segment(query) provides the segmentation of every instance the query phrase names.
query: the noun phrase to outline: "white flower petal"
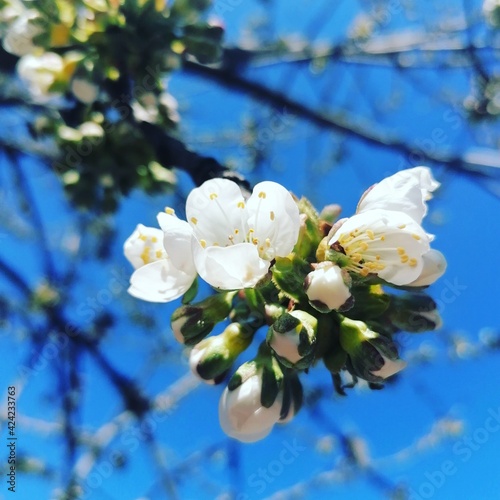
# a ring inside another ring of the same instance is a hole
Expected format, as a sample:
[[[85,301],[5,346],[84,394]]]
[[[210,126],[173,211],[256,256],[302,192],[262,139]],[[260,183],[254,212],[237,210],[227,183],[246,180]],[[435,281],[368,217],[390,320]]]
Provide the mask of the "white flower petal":
[[[131,277],[130,281],[131,285],[128,291],[131,295],[140,299],[151,302],[169,302],[183,295],[190,287],[196,275],[187,274],[175,268],[170,259],[166,258],[144,266],[136,270]]]
[[[246,288],[252,287],[267,273],[269,266],[269,262],[261,259],[255,246],[249,243],[241,243],[236,245],[225,247],[211,247],[204,249],[197,241],[193,241],[193,251],[195,266],[198,273],[204,280],[212,286],[220,289],[227,290]]]
[[[433,283],[443,275],[447,267],[447,262],[443,254],[437,250],[431,248],[427,253],[423,254],[423,267],[420,274],[416,280],[408,284],[408,286],[427,286]]]
[[[177,218],[175,215],[163,212],[158,214],[157,219],[159,224],[163,231],[163,245],[173,264],[176,268],[189,274],[194,272],[194,265],[192,247],[193,229],[188,223]]]
[[[269,345],[277,355],[285,359],[294,364],[301,360],[303,356],[299,354],[300,336],[294,331],[286,335],[274,333],[269,343]]]
[[[139,224],[129,238],[124,242],[124,252],[125,256],[133,266],[136,269],[155,261],[165,258],[167,255],[163,247],[163,233],[160,229],[147,227],[141,224]]]
[[[401,212],[373,209],[353,216],[346,221],[331,238],[329,245],[338,241],[352,261],[358,261],[351,270],[357,270],[362,274],[375,273],[383,279],[396,285],[405,285],[417,279],[423,269],[423,260],[422,255],[429,251],[429,237],[418,223],[409,216]]]
[[[380,353],[380,355],[384,360],[384,364],[382,368],[376,371],[371,371],[372,374],[385,379],[397,373],[402,370],[407,366],[406,362],[400,359],[395,360],[391,360]]]
[[[61,56],[52,52],[47,52],[39,56],[35,56],[30,54],[21,57],[17,64],[17,71],[20,78],[29,87],[30,91],[35,97],[39,97],[48,93],[49,89],[56,79],[57,75],[63,71],[64,63]]]
[[[256,239],[258,247],[263,247],[259,254],[268,260],[272,260],[275,256],[286,256],[291,252],[297,241],[300,227],[300,217],[298,207],[288,190],[279,184],[271,181],[265,181],[256,185],[247,203],[248,217],[248,227],[253,233],[251,237]]]
[[[247,231],[245,222],[247,218],[245,203],[240,189],[236,183],[226,179],[211,179],[191,191],[186,202],[186,214],[188,222],[192,225],[195,235],[199,241],[204,241],[207,246],[217,245],[222,247],[245,241]]]
[[[427,212],[427,208],[426,201],[432,197],[432,192],[436,190],[440,185],[432,176],[430,169],[426,167],[415,167],[415,168],[404,170],[384,179],[365,192],[358,205],[357,213],[360,213],[375,209],[382,209],[396,211],[400,211],[412,217],[416,222],[420,223]]]
[[[10,53],[20,57],[31,53],[35,51],[36,47],[33,42],[33,38],[43,32],[42,28],[33,22],[39,14],[34,10],[28,10],[16,19],[9,27],[2,42],[3,48]]]

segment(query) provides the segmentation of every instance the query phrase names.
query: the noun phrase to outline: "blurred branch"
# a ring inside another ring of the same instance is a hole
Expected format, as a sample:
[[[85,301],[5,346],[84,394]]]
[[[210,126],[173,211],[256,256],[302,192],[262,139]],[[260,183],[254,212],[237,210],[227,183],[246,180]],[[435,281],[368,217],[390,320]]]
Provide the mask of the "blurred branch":
[[[191,177],[196,185],[200,185],[207,180],[212,178],[221,177],[229,179],[237,183],[244,189],[250,191],[250,184],[238,173],[230,170],[213,158],[200,155],[188,149],[183,142],[167,134],[160,126],[145,122],[140,122],[139,127],[152,145],[160,162],[165,165],[172,165],[188,173]]]
[[[247,94],[272,106],[296,115],[320,127],[336,131],[376,147],[382,148],[401,153],[407,157],[418,157],[425,161],[445,164],[449,169],[467,174],[480,179],[490,178],[486,172],[472,170],[461,156],[438,151],[432,153],[407,143],[396,136],[392,131],[380,131],[380,125],[372,123],[356,123],[337,114],[326,113],[309,107],[301,102],[292,99],[280,91],[272,89],[262,84],[222,68],[205,66],[190,60],[186,60],[184,67],[187,72],[214,81],[224,87]],[[481,167],[488,167],[488,165],[481,163],[475,163]]]

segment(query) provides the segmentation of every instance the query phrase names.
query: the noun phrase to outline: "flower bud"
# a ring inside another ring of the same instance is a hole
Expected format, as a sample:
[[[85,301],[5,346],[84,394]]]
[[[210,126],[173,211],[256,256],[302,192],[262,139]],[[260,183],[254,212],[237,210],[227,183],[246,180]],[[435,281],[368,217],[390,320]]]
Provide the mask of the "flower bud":
[[[343,318],[340,325],[340,341],[342,348],[348,353],[348,367],[353,374],[370,382],[380,383],[384,379],[389,377],[400,371],[406,366],[406,362],[399,359],[397,348],[394,342],[389,338],[372,331],[364,322],[347,318]]]
[[[437,310],[437,306],[434,300],[424,293],[407,294],[399,297],[393,297],[389,311],[389,318],[393,325],[402,330],[413,333],[417,333],[439,329],[442,325],[442,320]]]
[[[205,382],[214,384],[222,380],[224,376],[228,371],[236,358],[240,354],[247,348],[251,341],[251,337],[245,335],[245,332],[240,324],[234,323],[226,328],[222,334],[205,339],[198,343],[191,351],[189,361],[192,372],[204,380]]]
[[[332,310],[347,310],[352,306],[351,293],[349,287],[345,284],[350,282],[347,272],[341,270],[338,266],[331,262],[322,262],[316,266],[315,270],[309,273],[306,278],[304,284],[307,295],[311,305],[320,312],[329,312]]]
[[[223,293],[215,294],[200,302],[182,306],[175,310],[171,318],[171,328],[176,339],[181,343],[188,345],[195,345],[207,336],[212,330],[216,324],[227,318],[231,309],[234,292]]]
[[[316,342],[317,319],[305,312],[300,310],[296,310],[289,313],[285,313],[277,319],[269,329],[267,337],[267,342],[281,363],[289,368],[304,369],[310,366],[314,358]]]
[[[280,420],[283,406],[283,373],[277,361],[271,354],[266,344],[262,344],[255,359],[243,364],[236,372],[230,380],[228,386],[223,392],[219,405],[219,418],[222,429],[226,434],[243,442],[254,442],[264,438],[270,433],[275,423]]]
[[[338,218],[342,210],[341,206],[337,204],[331,204],[324,207],[321,211],[319,215],[320,220],[323,220],[331,224],[333,224]]]

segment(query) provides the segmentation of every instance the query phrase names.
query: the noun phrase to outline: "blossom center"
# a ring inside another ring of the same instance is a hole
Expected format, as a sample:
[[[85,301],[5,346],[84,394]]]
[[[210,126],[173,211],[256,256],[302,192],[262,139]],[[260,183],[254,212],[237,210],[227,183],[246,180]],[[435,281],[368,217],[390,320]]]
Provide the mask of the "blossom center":
[[[411,267],[416,267],[418,263],[417,259],[409,255],[407,249],[403,246],[390,246],[390,239],[386,243],[386,238],[387,234],[381,231],[375,231],[371,229],[359,229],[343,234],[339,237],[338,241],[351,261],[348,269],[365,276],[371,273],[376,273],[384,269],[389,261],[397,261],[399,258],[399,263]],[[411,237],[416,240],[420,240],[420,236],[416,234],[411,234]],[[398,230],[404,230],[406,225],[399,225]]]

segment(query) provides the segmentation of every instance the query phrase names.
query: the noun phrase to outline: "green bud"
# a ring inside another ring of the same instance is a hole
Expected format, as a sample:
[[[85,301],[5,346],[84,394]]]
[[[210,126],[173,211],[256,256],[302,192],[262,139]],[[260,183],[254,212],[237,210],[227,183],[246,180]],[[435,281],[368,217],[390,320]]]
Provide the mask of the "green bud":
[[[353,374],[370,382],[379,382],[403,369],[406,365],[405,361],[400,360],[396,346],[392,339],[379,334],[371,330],[366,323],[348,318],[343,318],[340,324],[340,343],[342,347],[346,352],[348,356],[348,367]]]
[[[237,357],[248,347],[251,342],[252,337],[246,336],[242,326],[237,323],[233,323],[226,328],[222,334],[205,339],[198,343],[191,351],[189,361],[192,372],[200,377],[205,381],[211,383],[217,383],[217,381],[221,381]]]
[[[290,368],[301,369],[305,369],[309,367],[313,361],[315,356],[316,337],[317,327],[317,318],[304,311],[296,310],[289,313],[285,313],[277,319],[269,329],[267,336],[267,343],[274,352],[276,356],[283,365]]]
[[[277,286],[286,296],[299,302],[308,300],[304,289],[304,281],[306,276],[312,269],[309,263],[296,255],[291,258],[285,257],[277,257],[272,268],[273,281]]]
[[[232,302],[235,292],[222,293],[215,294],[200,302],[189,305],[184,305],[174,311],[171,318],[171,325],[175,338],[181,343],[188,345],[195,345],[208,335],[213,329],[215,325],[227,318],[231,310]]]
[[[393,297],[388,313],[388,316],[393,325],[402,330],[413,333],[417,333],[439,329],[442,323],[435,301],[430,297],[424,293],[412,293],[397,297]]]

